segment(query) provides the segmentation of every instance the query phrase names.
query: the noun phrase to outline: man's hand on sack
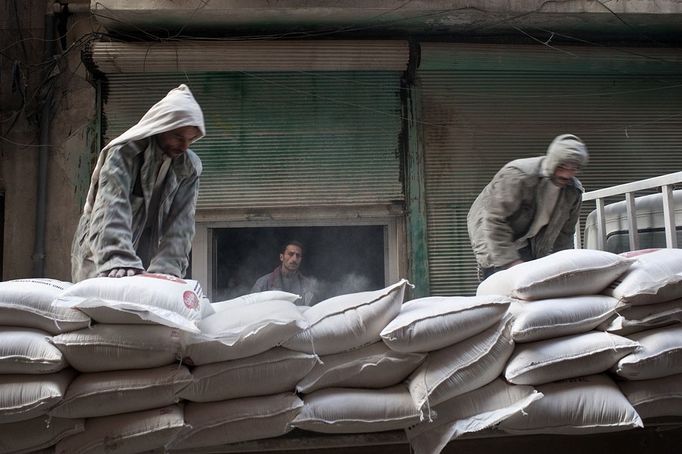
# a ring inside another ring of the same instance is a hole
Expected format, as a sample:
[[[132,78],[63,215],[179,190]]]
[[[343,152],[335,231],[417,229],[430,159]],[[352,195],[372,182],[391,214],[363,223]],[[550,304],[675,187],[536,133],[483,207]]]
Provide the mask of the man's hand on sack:
[[[133,268],[115,268],[111,270],[99,273],[98,277],[111,277],[118,278],[128,276],[132,276],[143,273],[144,271],[143,269]]]

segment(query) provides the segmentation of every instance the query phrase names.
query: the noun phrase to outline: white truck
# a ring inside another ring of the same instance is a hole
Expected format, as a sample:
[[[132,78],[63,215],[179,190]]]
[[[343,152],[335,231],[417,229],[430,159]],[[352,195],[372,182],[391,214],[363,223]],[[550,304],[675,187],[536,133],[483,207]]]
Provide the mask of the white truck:
[[[675,185],[682,185],[682,171],[657,177],[583,193],[583,206],[595,200],[596,208],[586,218],[583,239],[579,224],[576,229],[576,247],[605,250],[616,253],[632,250],[652,248],[676,248],[682,246],[682,189],[675,190]],[[626,200],[605,205],[605,198],[623,196]],[[657,190],[657,193],[636,197],[636,192]]]

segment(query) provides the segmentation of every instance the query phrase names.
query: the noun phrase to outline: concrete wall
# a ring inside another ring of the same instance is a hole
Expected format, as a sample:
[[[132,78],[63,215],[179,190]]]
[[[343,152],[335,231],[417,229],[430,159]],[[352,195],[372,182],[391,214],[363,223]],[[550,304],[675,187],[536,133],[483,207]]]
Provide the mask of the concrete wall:
[[[38,153],[40,138],[41,89],[46,78],[43,69],[51,64],[43,59],[45,13],[52,2],[0,0],[0,34],[2,45],[0,60],[0,186],[5,193],[5,216],[3,266],[2,280],[33,276],[33,254],[35,238]],[[44,276],[70,281],[70,245],[89,180],[90,167],[95,155],[95,89],[87,80],[87,73],[80,60],[80,48],[84,37],[88,36],[96,25],[88,15],[73,15],[65,22],[66,37],[55,45],[58,56],[50,80],[54,83],[48,170]],[[20,92],[14,80],[23,86],[24,96]]]
[[[79,13],[70,16],[62,29],[67,35],[55,45],[59,56],[53,73],[54,91],[48,170],[48,189],[45,264],[45,276],[69,280],[70,272],[70,245],[87,189],[91,169],[98,151],[95,90],[81,61],[79,52],[93,31],[104,31],[101,24],[108,24],[113,28],[127,24],[134,28],[159,23],[173,31],[173,17],[178,17],[179,31],[187,32],[194,26],[201,31],[213,21],[224,34],[241,27],[254,30],[267,25],[276,27],[283,17],[286,29],[307,28],[312,24],[341,27],[364,22],[403,36],[411,31],[462,33],[473,27],[477,30],[489,29],[476,18],[484,10],[485,22],[510,16],[526,18],[524,25],[553,24],[560,28],[578,27],[573,22],[586,23],[592,30],[603,31],[612,26],[630,35],[631,40],[642,39],[642,32],[661,32],[669,41],[679,41],[682,36],[682,3],[674,0],[651,2],[631,0],[609,4],[613,11],[604,11],[599,2],[582,1],[554,3],[537,1],[499,2],[488,0],[477,2],[456,1],[414,2],[392,1],[346,2],[341,6],[332,1],[304,1],[218,0],[208,3],[198,0],[175,1],[167,0],[77,0],[68,3]],[[33,252],[35,240],[37,173],[40,131],[39,127],[40,97],[45,67],[51,63],[43,61],[45,12],[54,5],[52,1],[0,0],[0,156],[0,188],[5,194],[5,220],[2,280],[33,276]],[[505,24],[518,25],[515,21],[503,20]],[[91,17],[88,7],[92,7],[95,15]]]
[[[496,0],[418,0],[407,2],[399,0],[262,0],[120,0],[91,0],[91,7],[98,20],[108,28],[125,34],[136,33],[143,29],[160,37],[168,37],[176,34],[193,35],[210,33],[225,34],[284,33],[287,38],[309,38],[320,32],[322,37],[331,37],[349,31],[356,35],[436,34],[469,39],[476,35],[499,37],[503,35],[519,37],[519,28],[532,30],[538,28],[560,33],[579,32],[581,37],[591,36],[598,40],[629,38],[642,39],[642,35],[661,41],[666,41],[682,30],[682,2],[675,0],[624,0],[605,2],[593,0],[557,1],[535,0],[500,1]]]

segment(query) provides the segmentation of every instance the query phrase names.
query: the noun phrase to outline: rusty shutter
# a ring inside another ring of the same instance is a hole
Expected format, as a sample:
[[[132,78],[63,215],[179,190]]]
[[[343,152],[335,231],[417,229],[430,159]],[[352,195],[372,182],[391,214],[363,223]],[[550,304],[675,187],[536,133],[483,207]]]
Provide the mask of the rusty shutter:
[[[476,267],[467,232],[466,217],[473,200],[501,166],[512,159],[542,155],[555,135],[573,132],[585,141],[591,154],[590,162],[580,178],[587,191],[667,173],[682,167],[682,54],[679,50],[564,48],[558,50],[540,46],[498,46],[428,43],[422,45],[421,64],[418,73],[418,87],[421,91],[422,121],[425,155],[425,180],[430,291],[434,295],[466,295],[474,293],[477,285]],[[589,205],[582,212],[595,208]]]
[[[399,137],[401,122],[399,89],[401,74],[407,64],[408,50],[405,42],[309,42],[276,43],[169,43],[159,44],[121,43],[98,43],[90,49],[89,58],[96,69],[106,74],[103,109],[106,142],[134,124],[151,105],[180,83],[188,84],[203,109],[207,127],[207,136],[192,147],[204,164],[198,208],[202,210],[264,210],[285,207],[383,205],[402,203],[403,193],[400,176]]]

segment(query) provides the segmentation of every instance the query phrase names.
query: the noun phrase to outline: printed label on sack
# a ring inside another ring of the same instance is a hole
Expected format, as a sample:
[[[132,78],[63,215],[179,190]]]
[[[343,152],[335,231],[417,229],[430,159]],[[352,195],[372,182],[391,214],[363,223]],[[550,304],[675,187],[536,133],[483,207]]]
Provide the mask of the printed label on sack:
[[[199,299],[195,293],[191,291],[185,291],[183,294],[183,300],[186,307],[191,310],[197,310],[199,307]]]
[[[39,279],[17,279],[5,282],[13,282],[31,284],[35,284],[42,285],[54,288],[58,290],[64,290],[73,284],[68,282],[64,282],[52,279],[47,278]]]

